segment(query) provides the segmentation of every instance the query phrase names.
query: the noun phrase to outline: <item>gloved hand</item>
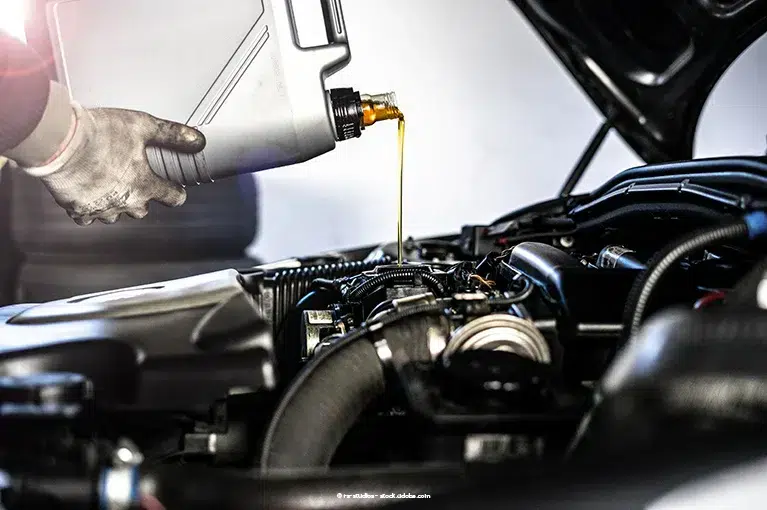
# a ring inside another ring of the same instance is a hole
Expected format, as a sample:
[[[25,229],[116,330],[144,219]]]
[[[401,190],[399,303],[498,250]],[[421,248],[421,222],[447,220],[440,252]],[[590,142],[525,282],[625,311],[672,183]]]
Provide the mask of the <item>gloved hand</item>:
[[[205,148],[205,139],[203,133],[184,125],[159,119],[142,112],[108,108],[85,109],[75,103],[76,126],[69,140],[52,161],[40,167],[23,169],[28,173],[41,179],[56,201],[78,225],[88,225],[97,219],[106,224],[116,223],[122,213],[138,219],[147,215],[149,201],[155,200],[167,206],[174,207],[182,205],[186,199],[186,191],[182,186],[159,177],[150,169],[145,152],[146,146],[154,146],[186,153],[196,153]]]

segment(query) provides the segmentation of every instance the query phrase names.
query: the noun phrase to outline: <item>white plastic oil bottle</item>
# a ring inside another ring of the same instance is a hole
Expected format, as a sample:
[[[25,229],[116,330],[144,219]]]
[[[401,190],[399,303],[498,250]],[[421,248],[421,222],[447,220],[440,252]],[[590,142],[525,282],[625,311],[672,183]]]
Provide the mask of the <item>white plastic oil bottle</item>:
[[[397,119],[399,114],[393,93],[365,97],[351,89],[326,90],[324,80],[350,63],[351,54],[340,0],[321,0],[328,45],[301,48],[292,3],[302,0],[55,0],[48,4],[47,13],[59,78],[77,101],[87,107],[104,106],[144,110],[156,116],[198,127],[208,139],[205,151],[194,156],[151,148],[146,153],[151,166],[158,175],[185,185],[211,182],[220,178],[304,162],[334,149],[336,142],[360,136],[365,127],[383,119]]]

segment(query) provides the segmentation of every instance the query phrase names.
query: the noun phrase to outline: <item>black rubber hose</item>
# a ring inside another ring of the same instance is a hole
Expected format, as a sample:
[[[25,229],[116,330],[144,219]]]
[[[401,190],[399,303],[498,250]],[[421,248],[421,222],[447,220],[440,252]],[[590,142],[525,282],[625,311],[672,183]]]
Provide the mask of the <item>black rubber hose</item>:
[[[429,360],[431,355],[427,342],[426,324],[420,321],[405,321],[405,319],[442,313],[446,309],[443,303],[416,306],[384,316],[381,320],[353,331],[321,354],[303,369],[289,387],[272,418],[263,443],[260,465],[262,472],[292,468],[320,468],[328,466],[339,444],[369,404],[385,392],[384,372],[375,349],[369,341],[359,341],[375,330],[397,323],[396,328],[386,329],[386,340],[393,351],[401,349],[413,360]]]
[[[527,277],[522,278],[523,284],[523,288],[515,293],[510,295],[506,294],[501,297],[495,298],[490,300],[490,304],[494,307],[498,307],[509,306],[521,303],[529,297],[535,289],[532,283]]]
[[[379,363],[375,349],[370,342],[356,342],[339,353],[316,370],[313,377],[294,397],[283,413],[277,431],[271,436],[265,460],[267,469],[316,467],[329,465],[335,451],[362,411],[368,407],[385,389],[383,369]]]
[[[417,277],[421,278],[422,282],[439,296],[443,296],[445,292],[445,287],[438,279],[424,270],[419,268],[403,268],[386,272],[376,276],[358,286],[350,291],[348,297],[349,300],[357,300],[364,297],[381,285],[394,281],[401,280],[410,281]]]
[[[721,309],[702,312],[682,309],[663,312],[649,320],[613,362],[600,382],[593,409],[583,423],[571,448],[571,454],[581,458],[589,458],[595,455],[621,455],[660,448],[683,439],[707,442],[713,437],[730,438],[751,430],[763,433],[767,410],[764,399],[764,389],[767,385],[767,371],[763,361],[767,355],[767,314],[762,310]]]
[[[390,299],[382,302],[377,305],[368,315],[368,321],[375,317],[379,314],[390,310],[394,308],[394,300]]]
[[[696,251],[713,244],[759,236],[764,234],[765,213],[757,212],[735,220],[731,220],[723,224],[712,227],[708,227],[694,232],[657,253],[647,264],[647,268],[636,281],[629,294],[624,313],[627,330],[626,341],[636,334],[643,319],[651,297],[659,282],[668,270],[684,257]]]

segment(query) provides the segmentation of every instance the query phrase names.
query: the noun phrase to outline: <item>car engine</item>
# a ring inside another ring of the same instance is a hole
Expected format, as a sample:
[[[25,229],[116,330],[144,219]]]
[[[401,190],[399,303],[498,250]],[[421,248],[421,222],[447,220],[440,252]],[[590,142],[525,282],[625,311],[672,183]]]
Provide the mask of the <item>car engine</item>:
[[[458,236],[406,241],[407,263],[396,265],[389,245],[217,273],[35,305],[17,305],[0,310],[0,386],[3,463],[12,481],[5,490],[24,505],[45,502],[48,508],[86,508],[96,498],[109,508],[129,508],[149,494],[170,508],[337,508],[363,503],[337,501],[336,493],[445,494],[498,474],[502,465],[528,474],[547,465],[663,451],[683,442],[712,445],[715,438],[760,434],[764,409],[762,355],[766,300],[762,280],[767,217],[761,197],[765,162],[746,160],[708,161],[625,172],[593,193],[534,205],[485,226],[466,226]]]

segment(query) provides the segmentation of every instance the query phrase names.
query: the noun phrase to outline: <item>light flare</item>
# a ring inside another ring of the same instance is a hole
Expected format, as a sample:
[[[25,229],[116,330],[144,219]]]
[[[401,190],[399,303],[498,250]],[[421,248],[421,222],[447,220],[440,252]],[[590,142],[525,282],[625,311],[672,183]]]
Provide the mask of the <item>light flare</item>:
[[[25,30],[24,24],[26,19],[28,0],[0,0],[0,29],[26,43]]]

